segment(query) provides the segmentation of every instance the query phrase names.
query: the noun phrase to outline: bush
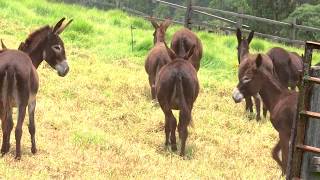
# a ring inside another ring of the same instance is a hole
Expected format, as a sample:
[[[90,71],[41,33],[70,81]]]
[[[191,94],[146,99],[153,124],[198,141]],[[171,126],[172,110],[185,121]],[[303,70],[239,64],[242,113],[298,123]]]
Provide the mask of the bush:
[[[298,24],[303,24],[301,25],[316,27],[320,27],[320,4],[316,5],[304,4],[302,6],[297,8],[293,13],[291,13],[287,19],[289,22],[293,20],[293,18],[296,18]],[[299,39],[312,40],[319,40],[320,38],[320,37],[319,33],[315,33],[311,32],[306,33],[305,31],[298,31],[298,35]]]
[[[256,51],[261,52],[259,51],[264,51],[265,50],[265,46],[264,42],[258,40],[254,40],[251,44],[252,45],[250,45],[253,50]]]

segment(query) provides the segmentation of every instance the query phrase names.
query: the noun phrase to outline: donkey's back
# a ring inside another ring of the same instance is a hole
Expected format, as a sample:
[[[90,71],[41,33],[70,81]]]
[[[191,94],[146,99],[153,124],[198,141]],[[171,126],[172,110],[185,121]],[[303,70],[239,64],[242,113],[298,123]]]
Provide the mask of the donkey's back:
[[[171,47],[172,49],[178,56],[184,58],[182,57],[186,56],[191,47],[195,46],[194,52],[192,56],[189,60],[196,70],[197,71],[199,70],[200,66],[200,61],[202,57],[203,49],[201,41],[196,35],[196,34],[186,28],[183,28],[175,33],[172,38]]]

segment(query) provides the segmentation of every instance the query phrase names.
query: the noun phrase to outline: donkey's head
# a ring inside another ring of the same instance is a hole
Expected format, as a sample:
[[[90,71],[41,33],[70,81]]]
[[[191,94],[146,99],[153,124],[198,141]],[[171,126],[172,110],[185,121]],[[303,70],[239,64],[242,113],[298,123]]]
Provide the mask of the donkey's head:
[[[249,45],[251,41],[252,40],[254,35],[254,31],[251,31],[248,37],[249,38],[246,38],[242,37],[242,33],[240,29],[238,28],[237,27],[237,32],[236,32],[238,43],[238,48],[237,46],[238,54],[238,61],[240,65],[241,58],[245,55],[249,53]]]
[[[62,18],[53,28],[48,26],[43,27],[30,34],[26,41],[20,44],[19,49],[27,53],[31,58],[35,66],[38,67],[40,63],[44,60],[53,68],[57,71],[58,75],[63,77],[67,74],[69,70],[63,41],[59,36],[64,30],[73,20],[68,21],[67,23],[63,24],[64,18]]]
[[[153,26],[155,30],[153,34],[154,38],[154,44],[156,44],[158,42],[164,42],[165,40],[165,34],[167,29],[171,23],[172,21],[168,19],[167,18],[164,22],[160,23],[160,25],[152,18],[150,18],[150,21]]]
[[[265,71],[262,65],[265,60],[261,54],[257,54],[259,55],[254,55],[249,57],[248,60],[244,61],[240,63],[238,77],[239,81],[238,84],[233,93],[233,98],[236,103],[240,103],[239,102],[246,97],[250,97],[255,95],[261,90],[263,81],[263,75]]]

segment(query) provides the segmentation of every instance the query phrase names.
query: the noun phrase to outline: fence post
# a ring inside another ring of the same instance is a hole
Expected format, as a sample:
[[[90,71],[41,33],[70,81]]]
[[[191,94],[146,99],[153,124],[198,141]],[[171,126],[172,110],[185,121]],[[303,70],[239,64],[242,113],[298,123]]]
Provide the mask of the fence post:
[[[187,7],[185,17],[185,22],[184,26],[189,29],[191,30],[191,24],[192,8],[192,0],[188,0],[187,3]]]
[[[292,40],[295,40],[296,38],[296,24],[297,22],[296,17],[294,17],[292,22],[292,26],[291,29],[292,27],[291,32],[291,36]]]
[[[319,171],[320,173],[320,159],[319,154],[312,153],[308,152],[305,152],[303,156],[301,168],[301,176],[299,176],[303,179],[311,179],[311,180],[320,178]],[[308,119],[306,131],[305,140],[304,144],[306,144],[310,146],[319,147],[320,147],[320,138],[319,140],[320,132],[320,121],[316,119]],[[320,97],[320,86],[315,84],[312,88],[311,92],[310,111],[316,112],[320,112],[320,103],[319,105]],[[312,71],[311,76],[319,78],[320,76],[320,68],[316,67],[312,69]]]
[[[243,21],[241,17],[237,18],[237,21],[236,28],[242,29],[242,21]],[[240,7],[238,7],[238,12],[239,14],[243,14],[243,9]]]

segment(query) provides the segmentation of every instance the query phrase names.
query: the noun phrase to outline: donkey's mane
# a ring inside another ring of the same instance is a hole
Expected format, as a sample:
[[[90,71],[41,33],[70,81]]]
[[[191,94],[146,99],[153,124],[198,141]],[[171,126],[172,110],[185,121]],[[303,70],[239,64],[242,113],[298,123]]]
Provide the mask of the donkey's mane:
[[[289,92],[290,94],[290,91],[280,83],[279,79],[276,73],[274,71],[274,74],[272,74],[264,69],[261,71],[262,73],[269,82],[276,88],[280,91],[283,92]]]
[[[52,30],[50,26],[48,25],[47,25],[40,28],[29,34],[28,38],[25,41],[24,45],[22,47],[18,47],[20,48],[18,49],[28,53],[32,52],[39,44],[45,40],[48,35]]]

